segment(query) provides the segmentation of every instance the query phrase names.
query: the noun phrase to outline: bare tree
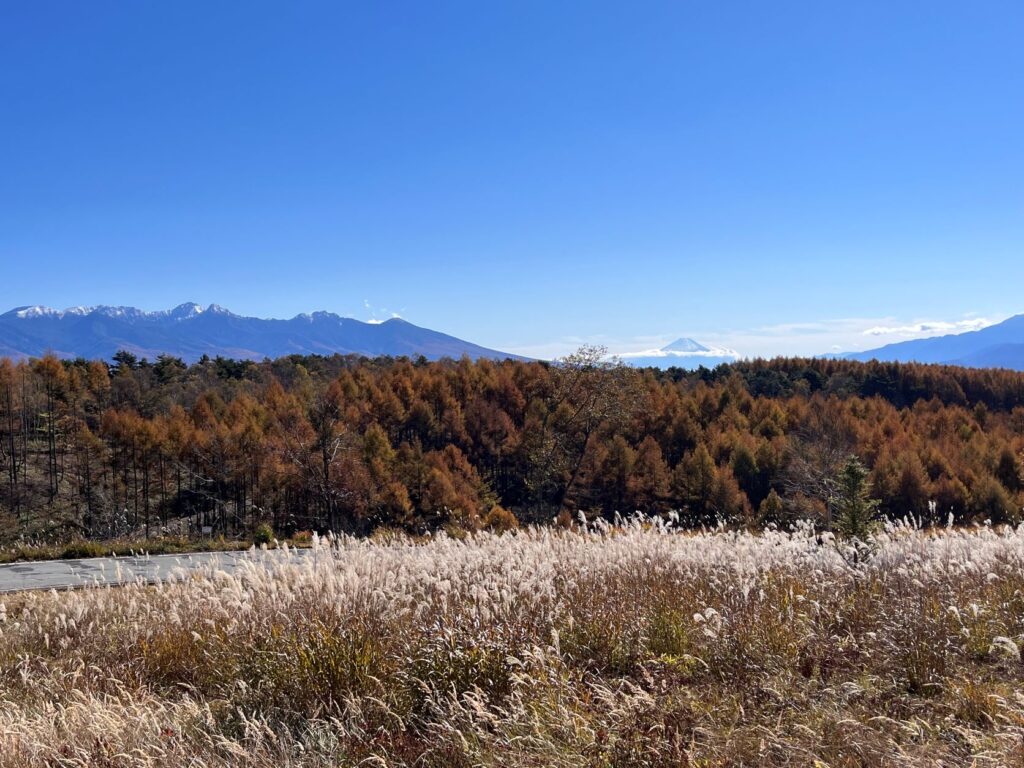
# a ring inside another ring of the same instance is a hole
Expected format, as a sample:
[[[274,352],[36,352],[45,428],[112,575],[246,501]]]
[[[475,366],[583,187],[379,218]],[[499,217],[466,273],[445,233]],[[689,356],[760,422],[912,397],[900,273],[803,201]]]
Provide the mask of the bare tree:
[[[840,424],[827,418],[819,410],[814,410],[807,422],[796,432],[787,449],[782,477],[786,500],[792,514],[798,517],[818,516],[826,527],[830,528],[833,521],[841,471],[853,453],[855,444],[853,435]]]
[[[544,401],[540,427],[532,437],[530,451],[534,471],[529,485],[537,493],[562,509],[570,507],[574,490],[593,438],[601,430],[614,431],[626,423],[638,407],[640,373],[616,358],[608,358],[606,348],[599,346],[583,346],[576,352],[555,362],[552,368],[552,385]]]

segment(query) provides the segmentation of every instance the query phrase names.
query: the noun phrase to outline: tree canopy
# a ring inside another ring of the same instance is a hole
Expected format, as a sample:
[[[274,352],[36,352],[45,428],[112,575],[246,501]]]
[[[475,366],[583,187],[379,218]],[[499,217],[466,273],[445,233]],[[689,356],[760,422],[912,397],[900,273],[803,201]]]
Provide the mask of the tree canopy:
[[[932,520],[1015,522],[1024,504],[1024,375],[1008,371],[808,359],[756,361],[693,371],[639,370],[605,360],[602,349],[586,349],[557,363],[297,356],[259,362],[207,358],[191,365],[164,355],[152,363],[125,352],[112,363],[82,360],[0,361],[0,534],[113,536],[183,525],[232,533],[269,523],[279,530],[313,529],[364,532],[388,525],[416,532],[585,517],[676,512],[685,525],[786,525],[805,517],[826,528],[849,516],[850,456],[862,460],[864,499],[878,498],[878,514]]]

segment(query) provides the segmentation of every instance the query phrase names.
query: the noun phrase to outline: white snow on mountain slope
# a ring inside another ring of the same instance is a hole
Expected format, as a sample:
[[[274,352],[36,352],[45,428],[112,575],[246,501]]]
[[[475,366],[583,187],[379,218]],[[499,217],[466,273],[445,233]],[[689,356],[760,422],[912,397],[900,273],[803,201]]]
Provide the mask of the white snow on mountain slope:
[[[435,359],[468,357],[500,360],[514,356],[394,318],[375,325],[321,310],[289,319],[265,319],[239,316],[214,303],[205,307],[189,301],[168,310],[151,312],[124,306],[72,307],[62,311],[39,305],[21,306],[0,315],[0,354],[17,358],[38,357],[49,352],[63,358],[86,357],[110,358],[121,349],[151,360],[165,353],[193,362],[205,355],[257,360],[292,354],[351,354]]]
[[[740,358],[739,353],[731,349],[719,347],[710,347],[688,338],[680,338],[658,349],[624,353],[619,355],[622,359],[628,361],[632,358],[674,358],[678,357],[693,358],[707,357],[712,358]]]
[[[702,366],[712,368],[723,363],[736,362],[741,356],[736,350],[705,345],[691,338],[682,337],[660,348],[619,354],[624,363],[637,367],[669,368],[674,367],[694,369]]]

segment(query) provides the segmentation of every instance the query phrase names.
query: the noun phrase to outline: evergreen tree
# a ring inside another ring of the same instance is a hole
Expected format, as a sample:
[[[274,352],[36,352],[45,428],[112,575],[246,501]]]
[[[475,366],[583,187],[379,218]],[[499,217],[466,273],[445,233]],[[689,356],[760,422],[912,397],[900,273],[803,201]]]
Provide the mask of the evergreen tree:
[[[673,497],[682,502],[686,513],[684,519],[687,524],[694,525],[715,524],[715,511],[713,507],[713,497],[717,486],[718,470],[705,445],[701,443],[694,451],[687,454],[676,468],[672,476],[671,487]]]
[[[781,498],[775,490],[771,489],[758,508],[758,523],[763,526],[772,523],[779,525],[789,521],[786,518],[785,508]]]
[[[659,506],[669,493],[670,472],[664,460],[660,446],[649,434],[639,446],[631,475],[628,480],[627,487],[630,505],[636,510],[648,513],[659,511]]]
[[[850,456],[839,474],[837,491],[833,503],[835,511],[833,525],[836,533],[845,538],[853,538],[865,540],[875,526],[875,518],[880,502],[876,499],[870,498],[867,480],[869,474],[867,469],[856,456]]]
[[[998,459],[995,475],[1001,484],[1012,493],[1021,490],[1024,485],[1020,464],[1011,446],[1003,446]]]
[[[998,480],[990,475],[985,475],[977,480],[971,491],[969,505],[970,511],[978,521],[988,520],[997,524],[1015,524],[1020,517],[1018,508],[1012,497]]]

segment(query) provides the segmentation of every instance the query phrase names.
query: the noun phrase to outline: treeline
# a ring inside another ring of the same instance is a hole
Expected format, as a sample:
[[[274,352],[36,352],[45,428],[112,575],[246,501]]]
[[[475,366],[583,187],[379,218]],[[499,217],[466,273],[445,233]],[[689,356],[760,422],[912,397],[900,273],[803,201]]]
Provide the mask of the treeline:
[[[121,352],[114,361],[0,360],[0,534],[7,539],[20,535],[105,537],[153,533],[174,526],[233,534],[270,522],[279,533],[307,529],[367,532],[384,525],[420,532],[448,526],[466,529],[620,513],[678,514],[686,524],[787,525],[801,517],[829,526],[838,473],[851,454],[864,460],[883,514],[934,521],[1016,521],[1024,504],[1024,375],[1007,371],[807,359],[759,361],[697,371],[641,371],[602,362],[599,350],[585,349],[558,364],[295,356],[257,363],[205,358],[192,366],[167,356],[151,362]]]

